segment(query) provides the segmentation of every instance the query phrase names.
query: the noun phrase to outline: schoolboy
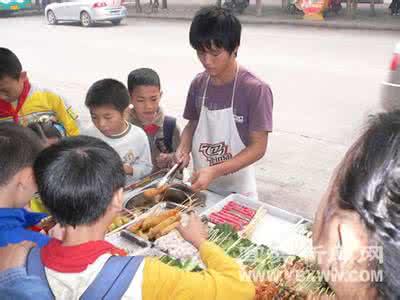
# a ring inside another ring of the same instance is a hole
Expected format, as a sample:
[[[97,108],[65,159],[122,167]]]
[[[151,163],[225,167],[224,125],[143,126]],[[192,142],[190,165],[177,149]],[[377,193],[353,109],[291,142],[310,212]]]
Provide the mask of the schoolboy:
[[[32,84],[28,79],[27,72],[22,69],[21,63],[16,55],[9,49],[0,47],[0,122],[14,121],[16,123],[26,126],[30,123],[39,121],[44,118],[51,118],[56,122],[61,123],[69,136],[78,135],[79,131],[78,117],[75,113],[72,108],[62,97],[51,91]]]
[[[119,81],[112,79],[104,79],[96,82],[91,86],[86,96],[85,103],[89,110],[93,123],[96,128],[88,132],[88,134],[99,138],[103,140],[113,147],[119,154],[124,164],[125,173],[133,180],[139,179],[151,173],[153,168],[150,149],[149,142],[145,133],[142,129],[126,121],[125,118],[128,108],[130,100],[129,94],[127,88]]]
[[[226,255],[221,248],[212,243],[206,241],[207,233],[204,226],[198,217],[191,215],[188,227],[179,227],[182,236],[200,250],[200,255],[208,268],[202,272],[196,273],[186,272],[160,262],[157,258],[129,257],[115,257],[122,252],[117,248],[103,239],[108,226],[121,209],[125,177],[122,163],[117,153],[109,145],[98,139],[91,137],[79,136],[64,139],[44,150],[35,162],[34,169],[39,191],[44,203],[51,213],[66,230],[63,240],[51,240],[48,245],[39,250],[35,248],[30,254],[27,260],[28,275],[39,275],[47,281],[56,299],[104,299],[135,299],[154,300],[158,299],[197,300],[253,299],[255,291],[253,284],[241,277],[240,267],[234,260]],[[109,291],[100,294],[99,290]],[[118,265],[123,261],[127,263],[123,265]],[[101,278],[105,279],[99,284]],[[109,267],[113,263],[115,267]]]
[[[180,142],[180,131],[176,123],[176,118],[164,114],[163,110],[160,106],[160,102],[162,95],[160,79],[158,74],[153,70],[149,68],[141,68],[132,71],[128,76],[128,88],[131,98],[131,109],[127,118],[131,123],[144,129],[149,139],[152,156],[153,165],[158,169],[169,167],[174,161],[175,152]]]
[[[35,159],[43,147],[33,132],[29,129],[13,123],[4,123],[0,125],[0,227],[0,247],[10,244],[18,243],[25,240],[36,242],[40,246],[46,245],[50,238],[46,236],[28,229],[28,227],[33,226],[40,222],[47,215],[42,213],[32,213],[23,208],[29,203],[37,188],[34,178],[32,166]]]

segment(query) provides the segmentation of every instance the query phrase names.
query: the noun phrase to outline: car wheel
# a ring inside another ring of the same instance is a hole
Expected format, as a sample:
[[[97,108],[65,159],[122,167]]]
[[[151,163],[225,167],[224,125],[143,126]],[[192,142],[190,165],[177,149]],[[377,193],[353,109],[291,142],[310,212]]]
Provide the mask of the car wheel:
[[[122,20],[123,19],[115,19],[117,20],[112,20],[111,23],[116,26],[119,25],[120,25],[120,24]]]
[[[50,9],[47,13],[47,20],[49,25],[55,25],[57,24],[57,20],[55,15],[53,11],[51,10]]]
[[[87,27],[91,26],[92,22],[90,15],[85,11],[83,11],[80,16],[81,25],[85,27]]]

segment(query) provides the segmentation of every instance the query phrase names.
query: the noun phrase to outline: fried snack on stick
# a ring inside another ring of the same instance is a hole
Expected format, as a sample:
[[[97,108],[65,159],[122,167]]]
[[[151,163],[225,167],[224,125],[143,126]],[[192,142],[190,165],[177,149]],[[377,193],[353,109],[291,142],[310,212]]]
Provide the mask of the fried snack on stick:
[[[181,221],[177,221],[172,224],[166,227],[162,230],[160,232],[158,235],[158,237],[160,237],[166,235],[177,227],[179,226],[180,222]]]
[[[178,221],[180,221],[181,217],[180,214],[177,214],[177,215],[169,217],[160,223],[156,226],[151,228],[148,233],[149,239],[153,239],[164,229],[170,225]]]
[[[155,216],[150,216],[145,219],[141,227],[143,231],[145,231],[155,226],[156,226],[165,220],[172,216],[174,216],[180,211],[177,209],[172,209]]]
[[[144,223],[144,219],[143,219],[138,222],[129,227],[128,230],[132,232],[132,233],[136,233],[140,230],[143,223]]]

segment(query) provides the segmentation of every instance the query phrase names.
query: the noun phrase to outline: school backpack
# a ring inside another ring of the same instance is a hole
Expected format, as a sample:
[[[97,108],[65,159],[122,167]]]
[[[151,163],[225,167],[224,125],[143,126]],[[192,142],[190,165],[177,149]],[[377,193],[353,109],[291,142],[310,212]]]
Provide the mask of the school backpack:
[[[138,269],[144,258],[143,256],[111,256],[97,275],[95,279],[81,296],[79,300],[95,300],[93,299],[114,300],[121,299],[130,285]],[[45,283],[52,294],[45,272],[45,269],[40,256],[40,248],[36,247],[31,249],[30,253],[28,255],[26,265],[27,274],[40,277]]]
[[[160,152],[165,153],[170,153],[174,152],[173,145],[173,134],[176,127],[176,118],[170,116],[166,116],[164,117],[163,128],[163,139],[156,140],[156,145]]]

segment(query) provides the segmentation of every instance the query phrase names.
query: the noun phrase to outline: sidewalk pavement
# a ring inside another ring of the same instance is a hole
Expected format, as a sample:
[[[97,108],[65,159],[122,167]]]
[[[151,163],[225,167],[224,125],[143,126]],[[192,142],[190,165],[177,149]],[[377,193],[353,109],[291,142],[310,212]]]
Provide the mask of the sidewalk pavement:
[[[346,4],[342,2],[342,9],[338,15],[331,13],[327,15],[324,21],[316,21],[304,20],[302,15],[292,15],[288,13],[287,9],[282,7],[280,0],[262,0],[263,7],[261,16],[256,16],[256,12],[254,0],[250,0],[250,5],[243,14],[238,17],[242,23],[253,24],[266,24],[304,26],[320,27],[325,28],[348,29],[373,30],[383,30],[400,31],[400,16],[391,16],[388,3],[380,4],[375,4],[375,16],[370,16],[370,5],[365,3],[359,3],[355,18],[350,18],[346,16]],[[215,0],[175,0],[168,0],[168,9],[163,9],[159,8],[157,12],[151,12],[148,6],[149,0],[142,0],[141,3],[144,11],[140,13],[136,11],[134,0],[130,0],[127,4],[129,17],[134,18],[148,18],[182,20],[191,20],[198,9],[203,6],[216,4]]]

